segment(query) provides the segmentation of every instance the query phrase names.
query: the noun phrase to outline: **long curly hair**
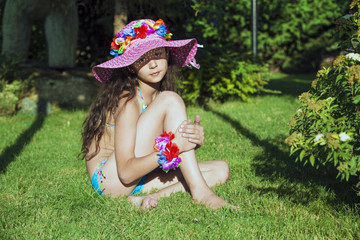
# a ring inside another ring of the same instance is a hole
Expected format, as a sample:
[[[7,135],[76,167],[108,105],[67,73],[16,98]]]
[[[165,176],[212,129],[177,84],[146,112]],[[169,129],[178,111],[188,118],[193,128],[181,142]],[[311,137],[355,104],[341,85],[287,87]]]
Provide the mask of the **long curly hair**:
[[[136,74],[129,70],[129,68],[120,68],[112,75],[111,79],[104,84],[100,92],[95,100],[91,105],[89,114],[83,123],[82,128],[82,141],[83,141],[79,157],[82,159],[90,160],[97,155],[100,150],[99,143],[105,131],[106,124],[109,118],[113,117],[119,102],[122,98],[127,98],[126,103],[136,96],[136,87],[139,85]],[[182,77],[180,72],[177,66],[175,66],[173,59],[171,55],[171,51],[169,51],[168,70],[161,82],[160,89],[162,91],[176,91],[176,80],[180,80]],[[89,148],[93,140],[95,140],[95,152],[89,153]]]

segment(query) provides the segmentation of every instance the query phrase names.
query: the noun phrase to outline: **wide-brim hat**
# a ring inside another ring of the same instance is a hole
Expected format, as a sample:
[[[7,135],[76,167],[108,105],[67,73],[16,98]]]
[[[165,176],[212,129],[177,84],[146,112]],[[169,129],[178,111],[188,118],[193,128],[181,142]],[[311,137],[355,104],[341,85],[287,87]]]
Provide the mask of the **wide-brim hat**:
[[[197,68],[200,66],[196,62],[195,57],[197,50],[197,41],[195,38],[182,40],[170,40],[172,34],[167,29],[164,22],[160,19],[155,22],[149,19],[138,20],[133,21],[126,25],[117,35],[113,40],[111,52],[110,53],[116,57],[93,67],[93,73],[96,79],[103,83],[109,80],[117,69],[126,67],[132,64],[145,53],[153,49],[161,47],[167,47],[172,53],[174,63],[180,67],[189,66],[193,66]]]

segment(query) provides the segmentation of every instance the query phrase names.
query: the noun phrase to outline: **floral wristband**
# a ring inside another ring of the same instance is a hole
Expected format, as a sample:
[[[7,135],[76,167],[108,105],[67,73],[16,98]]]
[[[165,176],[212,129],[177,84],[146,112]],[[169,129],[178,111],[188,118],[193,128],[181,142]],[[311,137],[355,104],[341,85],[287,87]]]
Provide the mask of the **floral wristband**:
[[[166,173],[171,169],[175,170],[176,168],[180,166],[181,160],[179,156],[179,150],[178,146],[174,143],[170,142],[175,138],[175,136],[172,132],[166,133],[168,132],[163,132],[165,133],[161,135],[155,139],[155,141],[154,150],[158,152],[158,163],[162,166],[160,166]]]

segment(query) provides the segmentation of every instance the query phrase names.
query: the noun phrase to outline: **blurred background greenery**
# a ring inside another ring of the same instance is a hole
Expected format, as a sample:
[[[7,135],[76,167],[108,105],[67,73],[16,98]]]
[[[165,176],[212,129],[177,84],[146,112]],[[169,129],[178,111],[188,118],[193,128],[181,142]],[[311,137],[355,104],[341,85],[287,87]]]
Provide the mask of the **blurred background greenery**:
[[[272,1],[266,0],[257,0],[258,12],[258,42],[259,62],[268,63],[273,68],[278,68],[285,71],[316,71],[325,57],[336,55],[337,45],[335,23],[336,19],[346,14],[349,8],[350,0],[294,0],[290,1],[276,0]],[[174,34],[175,39],[195,37],[205,46],[204,51],[211,52],[211,56],[243,60],[248,60],[251,55],[251,1],[245,0],[215,0],[211,1],[199,0],[161,0],[157,1],[126,1],[128,22],[139,18],[163,19]],[[80,24],[79,43],[78,50],[87,54],[78,54],[78,63],[86,66],[97,63],[108,56],[108,44],[113,34],[113,20],[114,14],[113,9],[114,1],[86,0],[77,0]],[[200,57],[198,61],[206,61]]]
[[[338,18],[348,13],[350,0],[261,0],[257,0],[258,24],[258,55],[256,61],[252,61],[251,42],[251,1],[247,0],[169,0],[149,1],[137,0],[133,1],[115,0],[76,0],[76,6],[78,17],[78,34],[76,49],[75,68],[82,68],[89,72],[91,67],[110,58],[109,51],[110,43],[116,29],[133,20],[144,18],[157,19],[162,17],[173,35],[173,40],[194,37],[205,47],[198,50],[197,61],[201,66],[200,70],[190,71],[184,70],[185,80],[178,84],[178,90],[186,102],[195,104],[208,102],[210,100],[223,101],[234,97],[247,101],[251,95],[265,91],[270,73],[279,71],[291,73],[305,73],[316,72],[322,65],[326,64],[339,54],[337,33],[335,22]],[[44,19],[37,19],[32,22],[30,46],[28,52],[27,61],[30,65],[41,66],[47,65],[48,57],[48,46],[44,31]],[[16,59],[3,56],[1,60],[0,74],[2,92],[5,85],[19,78],[19,74],[8,69],[19,69],[13,66],[19,64]],[[0,0],[0,27],[1,41],[3,41],[3,19],[6,0]],[[55,1],[51,7],[55,8],[66,3]],[[120,20],[114,23],[114,19],[120,19],[124,22],[119,24]]]

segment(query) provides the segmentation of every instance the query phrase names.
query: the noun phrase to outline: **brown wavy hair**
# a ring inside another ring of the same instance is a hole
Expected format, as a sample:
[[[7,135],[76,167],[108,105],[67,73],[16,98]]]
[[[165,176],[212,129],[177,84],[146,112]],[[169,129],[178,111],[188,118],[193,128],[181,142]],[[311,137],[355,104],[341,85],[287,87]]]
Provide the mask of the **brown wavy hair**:
[[[90,160],[97,155],[100,150],[99,143],[105,131],[106,124],[111,116],[112,118],[118,106],[119,101],[123,98],[127,98],[126,103],[136,96],[136,87],[139,86],[136,74],[135,74],[128,68],[121,68],[114,72],[110,80],[103,84],[102,89],[95,100],[91,105],[89,114],[83,123],[82,128],[82,141],[83,141],[79,157],[82,159]],[[176,91],[176,80],[181,80],[181,75],[177,66],[175,66],[173,59],[171,55],[171,51],[169,51],[170,55],[168,63],[168,70],[161,82],[160,89],[162,91]],[[96,148],[94,152],[89,155],[89,147],[94,139]]]

